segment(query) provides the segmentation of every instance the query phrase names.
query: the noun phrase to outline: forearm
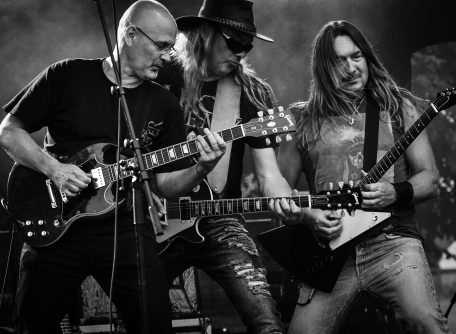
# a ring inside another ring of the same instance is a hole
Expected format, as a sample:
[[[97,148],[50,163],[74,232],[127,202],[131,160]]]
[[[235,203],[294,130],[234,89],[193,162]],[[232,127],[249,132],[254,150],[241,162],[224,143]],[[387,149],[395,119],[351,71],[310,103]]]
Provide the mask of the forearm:
[[[195,187],[200,184],[206,175],[206,173],[199,164],[197,164],[185,169],[172,172],[157,174],[157,186],[158,190],[163,197],[168,198],[173,198],[184,195],[189,192]]]
[[[258,179],[259,184],[260,192],[262,196],[271,197],[287,197],[291,196],[292,190],[291,188],[285,179],[280,173],[276,175],[271,175],[264,177],[259,176]]]
[[[42,173],[50,177],[58,162],[57,160],[45,152],[33,139],[26,131],[20,128],[2,127],[0,130],[0,144],[3,148],[11,157],[15,161],[20,164]]]
[[[438,183],[439,174],[437,170],[424,170],[407,179],[412,185],[414,194],[413,195],[412,203],[419,203],[428,199],[435,197],[439,192]]]

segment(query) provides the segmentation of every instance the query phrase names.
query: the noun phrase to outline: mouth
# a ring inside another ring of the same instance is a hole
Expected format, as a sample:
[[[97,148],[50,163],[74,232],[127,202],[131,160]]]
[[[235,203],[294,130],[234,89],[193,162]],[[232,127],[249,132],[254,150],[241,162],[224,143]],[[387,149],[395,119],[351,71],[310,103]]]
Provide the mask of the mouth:
[[[240,62],[236,61],[228,61],[228,64],[233,67],[237,67],[240,66]]]
[[[359,74],[358,76],[347,78],[343,80],[343,82],[349,84],[353,84],[357,83],[357,82],[361,77]]]

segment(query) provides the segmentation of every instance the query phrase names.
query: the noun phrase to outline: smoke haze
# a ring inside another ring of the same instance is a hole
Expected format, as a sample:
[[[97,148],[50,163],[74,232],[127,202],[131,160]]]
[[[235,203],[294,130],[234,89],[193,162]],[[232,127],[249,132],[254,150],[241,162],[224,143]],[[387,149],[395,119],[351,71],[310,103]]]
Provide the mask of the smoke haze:
[[[272,84],[280,105],[286,106],[292,102],[306,98],[309,85],[309,60],[312,39],[325,22],[336,19],[346,19],[358,26],[373,43],[385,64],[401,85],[409,86],[410,80],[410,57],[412,52],[427,45],[447,41],[456,40],[453,31],[451,14],[455,12],[456,2],[448,0],[402,0],[256,0],[254,4],[255,18],[258,31],[275,39],[275,44],[254,40],[255,47],[248,57],[258,73]],[[94,1],[86,0],[3,0],[0,4],[0,72],[2,76],[0,83],[0,104],[4,105],[25,85],[45,67],[61,58],[87,58],[102,57],[107,54],[98,12]],[[175,17],[197,14],[202,1],[190,0],[166,0],[162,2]],[[0,156],[0,193],[5,191],[7,173],[11,165],[11,161],[2,150]],[[100,1],[112,36],[113,27],[111,1]],[[118,17],[134,1],[118,0],[117,4]],[[41,141],[42,132],[34,137]]]

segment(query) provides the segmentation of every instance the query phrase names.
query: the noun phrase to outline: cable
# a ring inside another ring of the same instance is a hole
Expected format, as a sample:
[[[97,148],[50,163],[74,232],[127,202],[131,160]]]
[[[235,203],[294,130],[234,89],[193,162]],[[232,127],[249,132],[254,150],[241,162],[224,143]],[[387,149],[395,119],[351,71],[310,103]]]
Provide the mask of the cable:
[[[12,256],[11,257],[12,253],[14,238],[15,230],[15,225],[13,222],[11,230],[11,234],[6,263],[4,277],[3,277],[1,289],[0,294],[0,310],[2,309],[4,293],[6,285],[9,268],[11,262]],[[7,206],[6,201],[2,198],[0,201],[1,205],[4,209],[9,215],[8,219],[12,220],[13,218],[9,213],[9,211],[7,211]]]
[[[109,302],[109,333],[112,334],[113,320],[113,304],[112,299],[113,293],[113,289],[115,277],[115,272],[117,259],[118,237],[118,214],[119,192],[119,186],[117,182],[115,184],[115,198],[114,221],[113,255],[111,276],[110,280],[109,295],[110,304]],[[119,48],[118,40],[117,35],[117,18],[115,2],[114,0],[111,0],[112,6],[114,26],[115,35],[116,47],[118,58],[117,64],[113,62],[112,66],[118,66],[119,72],[119,86],[121,86],[121,70]],[[117,168],[116,172],[117,176],[120,176],[120,161],[121,125],[119,121],[121,116],[121,107],[119,99],[117,118],[118,122],[117,133],[117,150],[116,154]]]

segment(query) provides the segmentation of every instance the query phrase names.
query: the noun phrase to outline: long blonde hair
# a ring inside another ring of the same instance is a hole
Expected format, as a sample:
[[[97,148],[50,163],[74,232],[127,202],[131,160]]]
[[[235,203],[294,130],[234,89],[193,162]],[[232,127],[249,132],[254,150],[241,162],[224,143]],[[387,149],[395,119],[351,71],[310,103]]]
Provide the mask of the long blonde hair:
[[[210,77],[210,62],[212,58],[213,45],[218,33],[210,23],[204,23],[193,30],[179,33],[176,41],[175,48],[177,51],[175,57],[183,70],[183,77],[184,85],[181,96],[181,101],[186,117],[192,114],[199,118],[203,116],[198,114],[198,105],[201,95],[201,91],[206,79]],[[256,73],[247,62],[243,59],[238,67],[231,73],[235,81],[241,85],[243,92],[249,101],[256,106],[258,110],[266,110],[271,102],[275,102],[270,86],[263,80],[258,77]]]

